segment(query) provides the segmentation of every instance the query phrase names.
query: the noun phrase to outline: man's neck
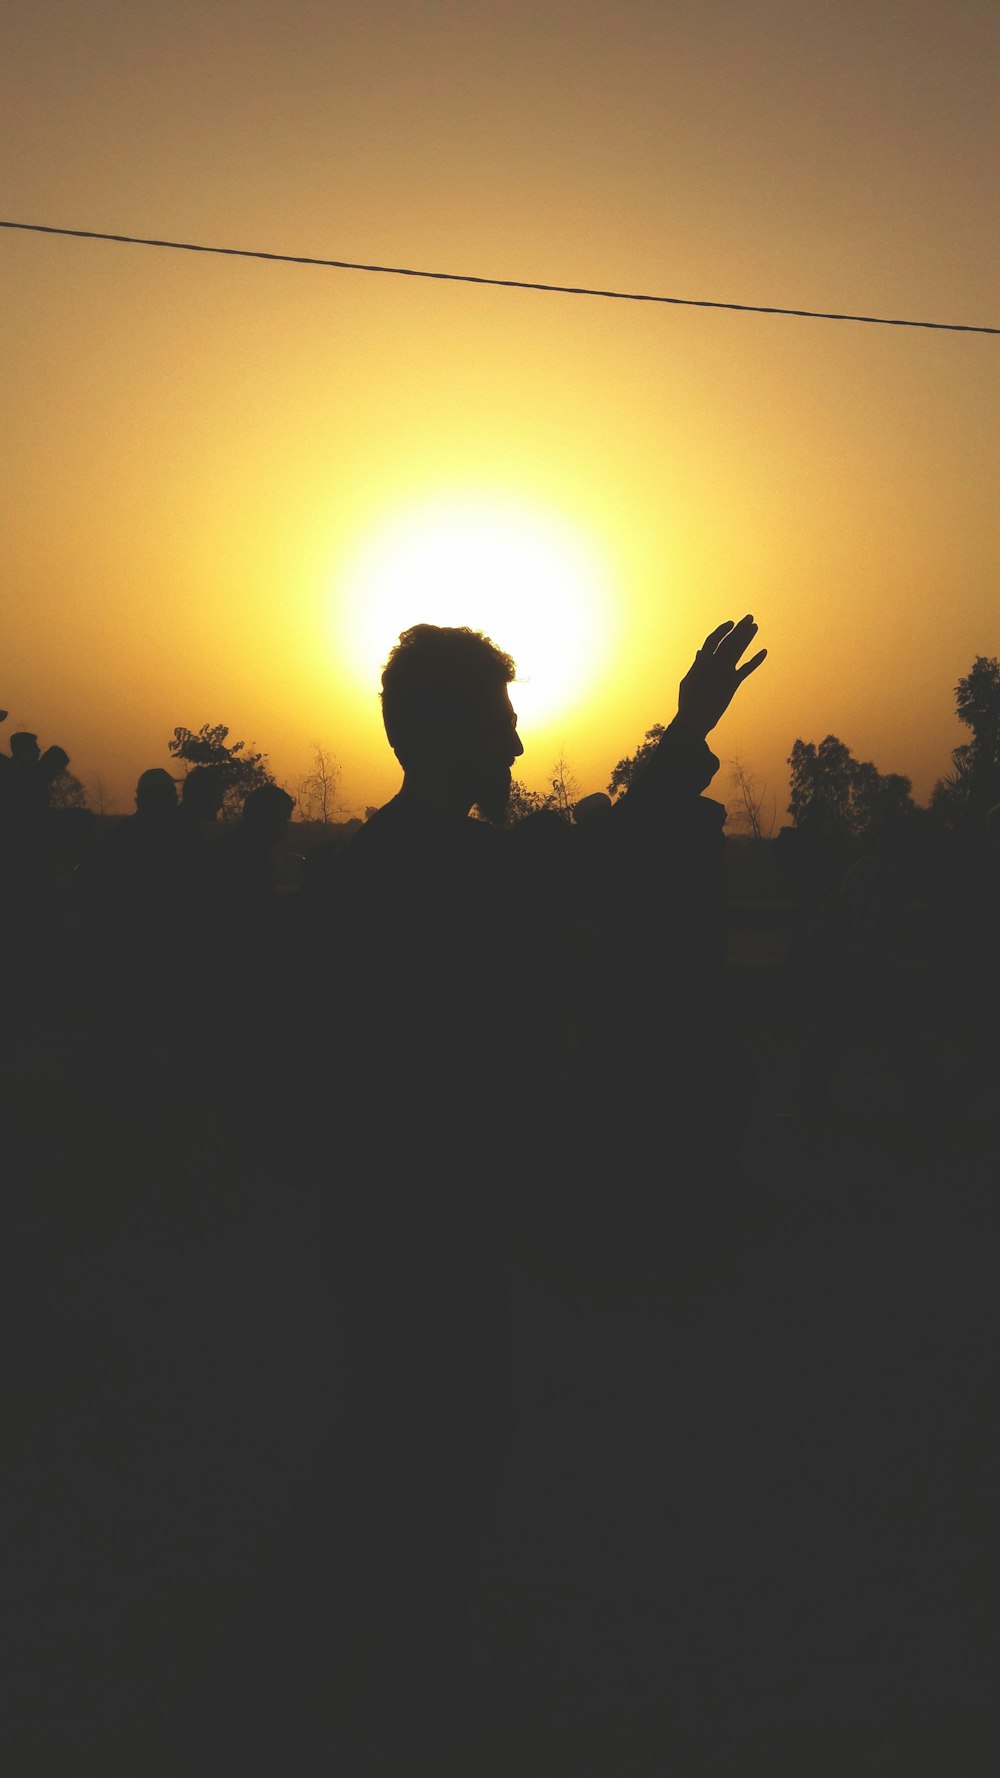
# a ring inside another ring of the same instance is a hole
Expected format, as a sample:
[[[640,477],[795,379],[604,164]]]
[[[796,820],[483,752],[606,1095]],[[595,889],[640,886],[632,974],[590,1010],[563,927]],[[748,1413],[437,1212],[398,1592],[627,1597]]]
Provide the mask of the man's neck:
[[[438,774],[411,769],[406,771],[398,797],[411,810],[460,820],[468,818],[473,800],[452,782]]]

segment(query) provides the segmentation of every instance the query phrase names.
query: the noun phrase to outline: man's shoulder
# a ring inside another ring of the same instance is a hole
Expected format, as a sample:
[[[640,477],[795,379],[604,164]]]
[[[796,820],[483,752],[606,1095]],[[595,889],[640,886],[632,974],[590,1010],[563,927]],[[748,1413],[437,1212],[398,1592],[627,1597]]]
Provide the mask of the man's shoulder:
[[[356,898],[370,893],[374,886],[393,882],[409,857],[414,855],[420,844],[419,825],[396,798],[371,814],[349,840],[340,844],[329,843],[315,850],[311,872],[330,894]]]
[[[418,830],[418,825],[398,796],[372,812],[346,845],[341,849],[340,856],[345,866],[355,870],[375,862],[380,856],[410,843]]]
[[[484,850],[494,848],[501,842],[505,831],[474,817],[444,813],[398,796],[372,813],[350,845],[359,857],[374,856],[383,850],[408,849],[437,852],[455,849]]]

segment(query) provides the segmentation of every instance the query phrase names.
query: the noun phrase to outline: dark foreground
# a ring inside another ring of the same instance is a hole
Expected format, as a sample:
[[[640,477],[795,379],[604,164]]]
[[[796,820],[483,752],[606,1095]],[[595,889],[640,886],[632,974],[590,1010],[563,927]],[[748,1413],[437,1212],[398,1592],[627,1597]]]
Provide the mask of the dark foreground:
[[[414,1645],[411,1688],[351,1697],[348,1627],[338,1620],[340,1552],[350,1532],[338,1519],[336,1424],[346,1371],[341,1321],[330,1288],[331,1205],[344,1173],[344,1147],[332,1136],[325,1179],[297,1173],[294,1143],[229,1164],[211,1122],[188,1134],[181,1167],[152,1133],[122,1144],[98,1103],[73,1102],[52,1041],[8,1059],[4,1077],[9,1244],[6,1257],[9,1461],[4,1487],[4,1769],[27,1778],[164,1778],[233,1772],[538,1774],[553,1778],[720,1778],[746,1774],[993,1773],[1000,1750],[997,1500],[999,1496],[1000,1106],[987,1094],[958,1118],[940,1106],[904,1120],[869,1072],[863,1092],[844,1070],[840,1114],[813,1124],[788,1114],[780,1043],[768,1050],[743,1160],[756,1210],[737,1241],[662,1290],[602,1281],[599,1266],[559,1266],[524,1251],[509,1266],[516,1409],[511,1447],[484,1541],[471,1617],[437,1655]],[[666,1155],[650,1158],[656,1191],[683,1190]],[[641,1247],[654,1226],[636,1197],[632,1237]],[[601,1254],[600,1210],[591,1220],[593,1254]],[[609,1214],[625,1200],[610,1180]]]

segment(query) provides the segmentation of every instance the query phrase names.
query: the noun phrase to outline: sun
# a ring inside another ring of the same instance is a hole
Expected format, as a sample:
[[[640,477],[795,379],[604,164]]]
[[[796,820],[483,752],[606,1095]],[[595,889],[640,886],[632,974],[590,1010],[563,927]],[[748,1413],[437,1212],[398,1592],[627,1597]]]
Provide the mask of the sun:
[[[484,497],[452,497],[422,502],[388,519],[362,543],[338,580],[334,642],[359,683],[377,690],[385,660],[403,629],[420,622],[469,627],[483,632],[516,660],[517,678],[510,691],[522,725],[550,721],[583,697],[602,666],[610,608],[605,576],[596,543],[569,522],[523,504]]]

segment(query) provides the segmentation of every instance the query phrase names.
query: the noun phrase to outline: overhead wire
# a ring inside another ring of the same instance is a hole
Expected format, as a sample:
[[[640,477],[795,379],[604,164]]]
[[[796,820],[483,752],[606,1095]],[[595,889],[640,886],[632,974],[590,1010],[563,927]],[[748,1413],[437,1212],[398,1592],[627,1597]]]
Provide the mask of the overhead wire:
[[[760,314],[976,334],[1000,335],[1000,327],[900,318],[647,293],[397,266],[172,240],[0,219],[0,228],[42,234],[274,262],[527,291]]]

